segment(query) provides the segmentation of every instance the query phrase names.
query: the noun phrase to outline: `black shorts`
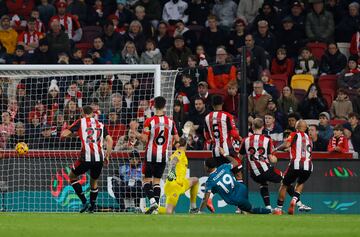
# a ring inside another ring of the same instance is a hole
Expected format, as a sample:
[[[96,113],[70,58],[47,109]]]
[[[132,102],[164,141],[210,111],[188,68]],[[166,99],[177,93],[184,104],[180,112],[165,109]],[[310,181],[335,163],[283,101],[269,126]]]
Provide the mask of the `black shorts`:
[[[300,170],[296,170],[289,166],[285,173],[284,179],[283,180],[283,184],[287,186],[289,186],[296,181],[298,185],[299,184],[302,184],[306,182],[310,176],[312,172],[313,171]]]
[[[282,173],[280,170],[273,168],[275,167],[270,167],[267,171],[257,176],[251,173],[251,176],[254,181],[262,185],[267,185],[268,182],[275,183],[280,183],[283,179]]]
[[[144,161],[142,172],[144,174],[145,178],[162,178],[166,166],[166,162],[156,163],[158,162],[150,162]]]
[[[73,165],[72,170],[73,173],[77,176],[81,175],[85,173],[90,170],[90,177],[95,180],[98,179],[101,173],[103,165],[103,162],[86,162],[82,160],[76,160]]]

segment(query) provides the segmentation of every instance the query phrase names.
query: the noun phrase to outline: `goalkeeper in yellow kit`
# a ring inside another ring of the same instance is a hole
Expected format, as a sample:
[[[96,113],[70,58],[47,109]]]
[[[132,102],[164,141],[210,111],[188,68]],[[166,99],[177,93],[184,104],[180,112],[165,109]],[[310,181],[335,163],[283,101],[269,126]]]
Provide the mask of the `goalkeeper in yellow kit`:
[[[188,160],[186,156],[186,148],[187,142],[184,138],[180,138],[179,142],[179,146],[177,150],[170,156],[170,164],[169,171],[165,185],[164,189],[166,197],[166,214],[172,214],[175,209],[180,195],[184,194],[188,190],[190,189],[190,213],[196,213],[200,210],[196,206],[196,199],[198,191],[199,185],[198,178],[194,177],[186,178],[186,173],[188,165]]]

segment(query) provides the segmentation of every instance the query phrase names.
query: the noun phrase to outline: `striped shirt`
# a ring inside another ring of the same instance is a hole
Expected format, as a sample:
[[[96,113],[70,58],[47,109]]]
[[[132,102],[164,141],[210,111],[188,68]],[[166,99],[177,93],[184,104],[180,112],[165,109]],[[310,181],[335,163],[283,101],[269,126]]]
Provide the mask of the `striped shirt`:
[[[81,152],[82,156],[86,162],[102,162],[105,156],[103,147],[104,139],[108,134],[107,130],[105,129],[103,124],[94,118],[81,118],[74,122],[69,129],[73,133],[77,132],[77,133],[81,140],[82,145]]]
[[[286,141],[290,143],[291,143],[290,150],[290,166],[292,166],[294,170],[299,170],[312,171],[313,169],[313,165],[311,160],[312,148],[313,147],[312,142],[310,138],[306,133],[302,132],[292,132],[289,136]]]
[[[168,149],[172,142],[172,136],[178,134],[174,121],[166,116],[157,116],[155,115],[145,121],[144,126],[143,133],[149,137],[146,146],[145,153],[145,157],[147,162],[158,162],[156,163],[166,162],[168,159]]]
[[[259,135],[260,134],[255,134],[245,138],[242,143],[240,150],[240,154],[246,155],[249,163],[250,170],[253,175],[258,176],[268,171],[271,165],[270,165],[268,157],[273,151],[273,146],[272,139],[268,136],[263,134]]]

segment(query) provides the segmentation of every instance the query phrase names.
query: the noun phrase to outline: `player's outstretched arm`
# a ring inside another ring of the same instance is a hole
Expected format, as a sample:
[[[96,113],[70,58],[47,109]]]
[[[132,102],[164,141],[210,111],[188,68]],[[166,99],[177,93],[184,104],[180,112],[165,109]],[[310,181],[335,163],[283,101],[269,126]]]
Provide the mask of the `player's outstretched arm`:
[[[62,139],[66,138],[72,135],[72,132],[68,129],[63,130],[61,133],[61,137],[60,135],[61,139]]]
[[[225,157],[226,157],[227,160],[229,160],[233,167],[237,167],[239,164],[239,162],[231,156],[230,155],[225,153],[225,151],[221,146],[219,149],[221,155]]]
[[[210,197],[211,192],[206,192],[202,201],[200,205],[199,211],[203,211],[207,205],[208,200]]]
[[[283,150],[289,148],[291,145],[291,143],[287,141],[285,141],[285,142],[276,148],[275,148],[274,152],[279,150]]]
[[[107,135],[105,139],[106,139],[106,153],[104,163],[107,166],[109,163],[109,159],[110,159],[113,146],[113,140],[111,136],[109,135]]]

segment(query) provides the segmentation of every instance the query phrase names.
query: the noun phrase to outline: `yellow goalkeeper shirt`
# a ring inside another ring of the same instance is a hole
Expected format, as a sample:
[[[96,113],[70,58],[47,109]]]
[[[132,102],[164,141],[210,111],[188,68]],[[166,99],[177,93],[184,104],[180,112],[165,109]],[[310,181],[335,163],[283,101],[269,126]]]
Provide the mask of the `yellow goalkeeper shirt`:
[[[186,172],[188,165],[188,159],[187,159],[185,151],[178,149],[170,156],[170,161],[174,159],[175,158],[177,158],[178,161],[175,168],[176,176],[176,182],[182,187],[187,180],[186,177]]]

